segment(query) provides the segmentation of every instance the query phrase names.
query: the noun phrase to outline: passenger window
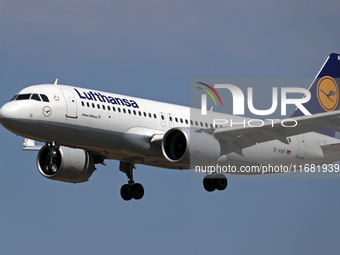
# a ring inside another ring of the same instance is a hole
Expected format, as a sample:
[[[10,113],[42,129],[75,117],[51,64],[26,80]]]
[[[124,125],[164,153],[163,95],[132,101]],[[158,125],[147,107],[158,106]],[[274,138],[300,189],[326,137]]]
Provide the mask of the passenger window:
[[[154,116],[155,120],[157,117],[155,113]]]
[[[85,105],[83,101],[82,100],[81,104],[83,107]]]
[[[49,102],[49,100],[47,96],[43,94],[40,94],[41,97],[44,102]]]
[[[19,96],[15,99],[18,100],[28,100],[29,99],[31,94],[20,94],[22,95],[17,95]]]
[[[178,118],[176,116],[175,118],[175,122],[178,122]]]
[[[31,99],[38,101],[42,101],[41,100],[38,94],[32,94]]]

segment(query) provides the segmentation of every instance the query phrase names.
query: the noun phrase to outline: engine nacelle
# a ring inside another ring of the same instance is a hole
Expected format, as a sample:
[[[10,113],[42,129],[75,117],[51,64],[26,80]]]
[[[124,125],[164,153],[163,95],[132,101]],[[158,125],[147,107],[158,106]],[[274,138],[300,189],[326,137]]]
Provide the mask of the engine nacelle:
[[[216,138],[212,135],[208,134],[204,132],[198,132],[195,130],[188,128],[174,128],[167,131],[163,138],[162,145],[162,150],[163,154],[167,160],[181,166],[188,168],[192,168],[196,166],[207,166],[216,164],[217,160],[220,156],[221,149],[219,143]]]
[[[49,168],[50,160],[49,149],[45,144],[40,150],[37,157],[37,166],[40,173],[45,177],[50,179],[55,180],[74,183],[79,183],[88,181],[95,169],[93,157],[86,151],[81,149],[77,149],[66,147],[61,147],[55,150],[55,156],[53,160],[57,167],[53,172]]]

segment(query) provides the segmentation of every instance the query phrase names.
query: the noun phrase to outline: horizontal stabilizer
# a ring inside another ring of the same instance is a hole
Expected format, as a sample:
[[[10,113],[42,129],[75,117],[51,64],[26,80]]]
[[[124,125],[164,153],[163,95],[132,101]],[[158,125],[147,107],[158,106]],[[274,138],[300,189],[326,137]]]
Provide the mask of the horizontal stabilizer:
[[[339,151],[340,149],[340,143],[332,143],[334,144],[321,145],[321,148],[326,150],[333,151]]]

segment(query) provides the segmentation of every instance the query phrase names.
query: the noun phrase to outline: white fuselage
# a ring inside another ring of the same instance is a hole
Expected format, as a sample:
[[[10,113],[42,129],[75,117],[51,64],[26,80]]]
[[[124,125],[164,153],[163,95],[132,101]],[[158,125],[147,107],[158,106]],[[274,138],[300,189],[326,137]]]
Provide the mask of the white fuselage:
[[[76,87],[61,85],[35,85],[24,89],[18,94],[45,94],[50,102],[33,100],[13,100],[4,105],[1,109],[2,124],[11,131],[21,136],[43,142],[56,141],[65,146],[79,148],[103,155],[107,158],[173,169],[183,168],[173,164],[164,157],[158,143],[149,141],[157,136],[162,137],[167,130],[176,127],[190,127],[198,129],[213,129],[213,119],[235,119],[242,118],[226,114],[211,112],[207,115],[196,119],[192,119],[190,112],[200,110],[187,107],[126,96]],[[288,138],[289,144],[285,144],[277,140],[270,141],[254,145],[243,149],[243,156],[235,153],[229,153],[218,161],[222,164],[246,165],[259,164],[285,165],[294,164],[299,165],[307,163],[319,164],[333,162],[340,159],[338,153],[325,152],[321,146],[327,144],[338,143],[340,140],[314,132],[310,132]]]

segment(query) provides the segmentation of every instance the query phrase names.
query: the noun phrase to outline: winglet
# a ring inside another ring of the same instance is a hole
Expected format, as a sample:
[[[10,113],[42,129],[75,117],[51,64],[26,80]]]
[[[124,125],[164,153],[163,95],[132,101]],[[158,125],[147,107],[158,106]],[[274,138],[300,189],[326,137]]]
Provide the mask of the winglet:
[[[57,85],[58,81],[58,78],[57,78],[54,83],[54,85]]]

